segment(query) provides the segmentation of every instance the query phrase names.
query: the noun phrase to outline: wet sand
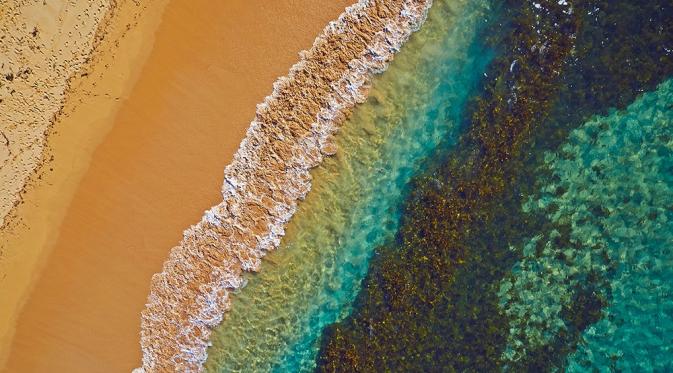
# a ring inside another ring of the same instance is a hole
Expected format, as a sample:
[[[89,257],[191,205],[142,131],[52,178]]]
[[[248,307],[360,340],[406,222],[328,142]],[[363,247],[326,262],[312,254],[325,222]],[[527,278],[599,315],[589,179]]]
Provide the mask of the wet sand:
[[[337,151],[334,140],[339,129],[356,105],[366,102],[372,76],[383,72],[412,33],[421,27],[432,2],[428,0],[395,0],[377,1],[361,0],[347,8],[334,22],[330,22],[316,39],[311,48],[300,53],[300,59],[287,74],[273,83],[273,93],[257,106],[256,115],[231,163],[225,168],[221,202],[206,211],[199,222],[186,230],[180,243],[172,249],[160,272],[152,277],[151,291],[146,308],[142,311],[141,338],[144,365],[136,372],[199,372],[207,359],[207,350],[212,329],[217,326],[230,306],[231,298],[246,286],[244,272],[261,271],[262,258],[279,246],[287,224],[311,188],[311,170]]]
[[[65,372],[128,371],[140,364],[140,349],[138,343],[140,314],[146,299],[151,275],[160,270],[170,248],[180,241],[183,229],[199,220],[205,210],[219,201],[224,166],[230,161],[254,114],[256,105],[271,91],[271,84],[298,59],[297,52],[308,47],[327,22],[338,16],[351,1],[288,0],[269,2],[265,0],[216,2],[204,0],[172,0],[166,8],[156,35],[156,41],[137,82],[115,116],[113,126],[94,153],[89,167],[76,189],[42,273],[19,316],[6,370],[10,372],[61,371]],[[55,150],[54,172],[59,172],[58,156]],[[43,209],[48,202],[37,201],[35,209]]]

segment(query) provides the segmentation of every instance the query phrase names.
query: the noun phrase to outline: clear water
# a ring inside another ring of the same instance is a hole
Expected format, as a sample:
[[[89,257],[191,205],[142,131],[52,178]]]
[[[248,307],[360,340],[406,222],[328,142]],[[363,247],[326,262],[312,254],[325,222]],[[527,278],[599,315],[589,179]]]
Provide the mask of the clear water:
[[[596,278],[608,285],[597,285],[595,292],[608,303],[600,320],[583,331],[577,351],[568,357],[567,372],[599,371],[673,371],[673,233],[673,79],[660,84],[656,91],[644,94],[623,111],[613,111],[610,115],[592,119],[574,131],[558,153],[546,153],[545,162],[554,175],[542,189],[540,198],[529,201],[525,209],[545,211],[552,223],[570,226],[570,239],[566,246],[561,246],[553,239],[561,235],[557,230],[534,237],[523,249],[524,259],[516,265],[511,276],[500,285],[501,306],[510,318],[509,346],[505,354],[506,359],[515,360],[524,355],[525,351],[545,344],[569,326],[561,318],[561,310],[570,304],[579,283],[585,286]]]
[[[208,372],[254,371],[304,371],[313,369],[322,327],[347,316],[368,267],[368,261],[374,249],[391,238],[397,230],[401,202],[409,179],[439,144],[450,146],[452,140],[457,138],[465,103],[493,54],[483,46],[479,33],[491,12],[488,1],[436,0],[425,26],[410,39],[385,73],[375,79],[367,102],[356,109],[337,137],[338,153],[312,172],[314,186],[289,225],[280,249],[267,257],[260,273],[249,276],[247,286],[235,297],[232,308],[214,334],[206,367]]]

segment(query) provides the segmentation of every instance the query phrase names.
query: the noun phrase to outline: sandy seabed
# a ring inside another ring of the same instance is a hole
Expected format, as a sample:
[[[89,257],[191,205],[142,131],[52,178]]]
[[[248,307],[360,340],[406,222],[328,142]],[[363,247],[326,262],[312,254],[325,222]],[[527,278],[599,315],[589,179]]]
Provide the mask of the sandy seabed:
[[[19,267],[5,266],[0,286],[3,295],[2,312],[3,334],[7,335],[5,372],[65,371],[69,372],[128,371],[140,364],[139,338],[140,313],[146,301],[151,275],[159,271],[170,247],[180,240],[182,230],[200,218],[204,210],[218,202],[223,168],[229,163],[254,115],[256,105],[270,92],[272,83],[296,61],[298,51],[308,48],[327,22],[338,16],[351,1],[288,0],[269,2],[264,0],[215,2],[203,0],[171,0],[167,5],[157,0],[146,8],[139,22],[129,22],[130,36],[108,49],[116,52],[107,56],[105,48],[89,80],[76,81],[61,116],[54,125],[47,144],[54,161],[47,162],[23,197],[25,203],[16,208],[15,222],[3,234],[3,257],[0,261],[20,263]]]

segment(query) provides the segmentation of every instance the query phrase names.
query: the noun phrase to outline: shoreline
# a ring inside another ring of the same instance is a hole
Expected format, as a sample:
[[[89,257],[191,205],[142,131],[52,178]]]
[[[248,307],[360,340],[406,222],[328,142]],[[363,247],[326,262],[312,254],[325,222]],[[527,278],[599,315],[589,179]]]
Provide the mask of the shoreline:
[[[91,147],[92,159],[80,180],[69,180],[76,189],[67,203],[57,191],[51,190],[65,210],[62,222],[44,221],[45,225],[59,225],[52,235],[43,239],[52,248],[18,318],[7,366],[8,371],[49,371],[88,372],[92,366],[105,367],[106,371],[130,370],[139,364],[140,352],[137,343],[140,324],[139,315],[145,303],[150,276],[159,270],[170,245],[179,240],[181,230],[202,215],[204,209],[216,203],[224,165],[229,162],[244,135],[255,108],[273,82],[296,58],[296,53],[308,45],[327,22],[343,11],[348,0],[326,4],[313,0],[273,2],[234,1],[215,4],[209,1],[171,0],[163,12],[154,43],[141,71],[134,70],[140,78],[118,103],[107,133],[95,144],[72,139],[70,145]],[[45,199],[29,202],[33,211],[44,211]],[[66,132],[62,132],[64,144],[68,141]],[[63,163],[56,171],[71,166]],[[54,162],[64,159],[56,154]],[[36,229],[31,220],[28,229]]]
[[[475,41],[490,10],[486,0],[471,4],[461,0],[435,0],[420,30],[412,35],[383,74],[373,77],[367,101],[355,108],[336,136],[338,152],[311,171],[312,189],[286,227],[286,233],[278,249],[265,255],[261,272],[246,274],[247,286],[232,297],[231,308],[213,333],[205,366],[206,372],[251,370],[258,371],[310,371],[314,367],[322,329],[348,314],[375,249],[393,238],[401,216],[401,201],[406,192],[410,178],[424,167],[425,161],[439,145],[457,138],[464,103],[481,75],[488,58],[470,59],[474,55],[488,56],[488,52],[476,46]]]
[[[115,1],[113,7],[100,19],[93,39],[95,44],[84,65],[68,78],[62,105],[56,112],[44,131],[42,153],[36,167],[29,174],[19,193],[20,197],[4,217],[0,229],[0,297],[3,301],[0,311],[0,368],[6,363],[15,329],[16,318],[32,289],[50,252],[50,242],[56,239],[58,229],[79,181],[88,167],[89,161],[96,146],[110,129],[115,110],[120,106],[118,100],[129,92],[138,76],[138,72],[134,72],[132,66],[141,64],[147,54],[146,50],[153,40],[138,35],[156,27],[156,16],[137,24],[140,14],[147,14],[147,8],[153,7],[152,12],[160,11],[161,6],[155,4],[167,0],[151,0],[142,7],[129,1]]]
[[[264,255],[278,246],[286,224],[310,188],[310,169],[318,165],[323,157],[336,153],[333,137],[341,123],[355,105],[365,100],[369,80],[373,74],[382,72],[404,42],[425,20],[431,1],[404,1],[373,4],[361,1],[349,7],[335,22],[331,22],[318,37],[310,50],[300,53],[300,61],[290,69],[290,75],[277,79],[272,94],[261,104],[233,161],[225,170],[225,181],[222,189],[223,201],[206,212],[199,223],[186,230],[181,244],[173,248],[162,272],[154,275],[146,309],[142,313],[141,342],[143,353],[143,366],[134,371],[178,370],[201,371],[207,355],[206,350],[212,329],[219,324],[230,305],[229,293],[245,286],[243,271],[258,271]]]

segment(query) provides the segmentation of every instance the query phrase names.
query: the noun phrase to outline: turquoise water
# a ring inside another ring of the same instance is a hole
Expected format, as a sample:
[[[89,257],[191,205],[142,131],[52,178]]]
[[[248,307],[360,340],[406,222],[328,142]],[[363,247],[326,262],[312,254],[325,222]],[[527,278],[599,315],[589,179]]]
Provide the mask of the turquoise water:
[[[589,369],[632,371],[673,371],[673,79],[661,84],[656,92],[646,94],[624,112],[617,112],[601,121],[594,121],[584,127],[584,133],[605,123],[609,127],[598,131],[596,143],[589,149],[590,140],[573,139],[572,143],[583,156],[602,169],[595,181],[585,176],[579,179],[590,186],[587,191],[609,211],[609,217],[597,220],[595,227],[587,227],[587,233],[603,240],[616,267],[609,278],[611,298],[603,319],[583,332],[583,342],[576,353],[570,356],[568,371],[579,372]]]
[[[273,370],[279,372],[295,371],[298,367],[312,368],[317,351],[317,342],[323,327],[336,321],[350,311],[350,306],[359,289],[359,282],[365,276],[373,249],[391,239],[397,230],[404,190],[411,177],[417,172],[420,162],[429,155],[441,143],[448,142],[449,147],[457,136],[466,99],[490,59],[479,44],[473,39],[479,22],[478,14],[486,10],[487,2],[476,2],[466,7],[459,23],[445,35],[444,40],[435,40],[438,49],[420,61],[424,66],[418,68],[405,89],[386,92],[384,98],[396,102],[416,102],[399,118],[406,123],[396,125],[397,129],[393,131],[382,149],[384,156],[371,167],[381,175],[367,180],[373,193],[358,201],[358,207],[351,212],[348,223],[339,240],[341,248],[336,259],[336,270],[325,284],[325,293],[319,298],[332,298],[332,307],[316,306],[306,320],[305,331],[297,341],[279,357],[280,363]],[[364,118],[356,115],[353,125],[362,121],[381,125],[391,125],[386,114]],[[401,70],[413,66],[402,61],[386,72],[396,77],[405,73]],[[439,2],[435,5],[441,12],[443,4]],[[437,22],[439,17],[435,16],[428,22]],[[423,71],[423,76],[416,75],[418,70]],[[339,280],[339,285],[330,283]],[[360,258],[354,260],[353,254]]]
[[[213,336],[206,367],[208,371],[304,371],[314,368],[319,339],[323,327],[346,316],[368,267],[368,262],[374,248],[393,238],[398,226],[400,207],[409,179],[440,143],[449,146],[457,137],[467,97],[474,89],[492,55],[482,44],[478,32],[486,23],[490,11],[488,1],[436,0],[423,28],[407,43],[386,72],[375,79],[367,102],[357,108],[337,137],[338,153],[312,173],[314,187],[291,222],[280,249],[269,256],[260,273],[249,276],[247,286],[235,298],[231,310]]]
[[[558,229],[534,237],[523,247],[524,259],[516,265],[511,276],[500,285],[501,308],[510,318],[510,332],[505,358],[514,361],[522,357],[526,351],[550,342],[556,336],[572,327],[562,316],[563,309],[568,307],[576,296],[580,287],[591,287],[592,295],[606,304],[599,321],[583,331],[577,351],[568,357],[567,371],[580,372],[596,369],[602,371],[672,371],[673,366],[673,79],[661,84],[655,92],[646,93],[624,110],[590,120],[572,133],[559,152],[545,154],[545,164],[553,174],[537,199],[530,200],[525,206],[528,211],[543,210],[555,225],[569,227],[569,237],[564,240]]]
[[[411,38],[385,73],[375,78],[367,102],[358,106],[335,138],[339,152],[312,171],[313,188],[286,229],[280,249],[267,257],[260,273],[247,275],[247,286],[238,293],[221,326],[214,333],[206,367],[209,372],[252,371],[314,371],[321,337],[323,342],[318,370],[331,371],[373,367],[433,369],[529,371],[673,371],[673,92],[673,79],[654,87],[673,71],[670,25],[673,9],[663,1],[602,3],[574,1],[513,2],[488,29],[489,37],[502,43],[498,54],[485,46],[483,31],[494,13],[487,0],[436,0],[425,26]],[[493,143],[503,154],[481,152]]]

